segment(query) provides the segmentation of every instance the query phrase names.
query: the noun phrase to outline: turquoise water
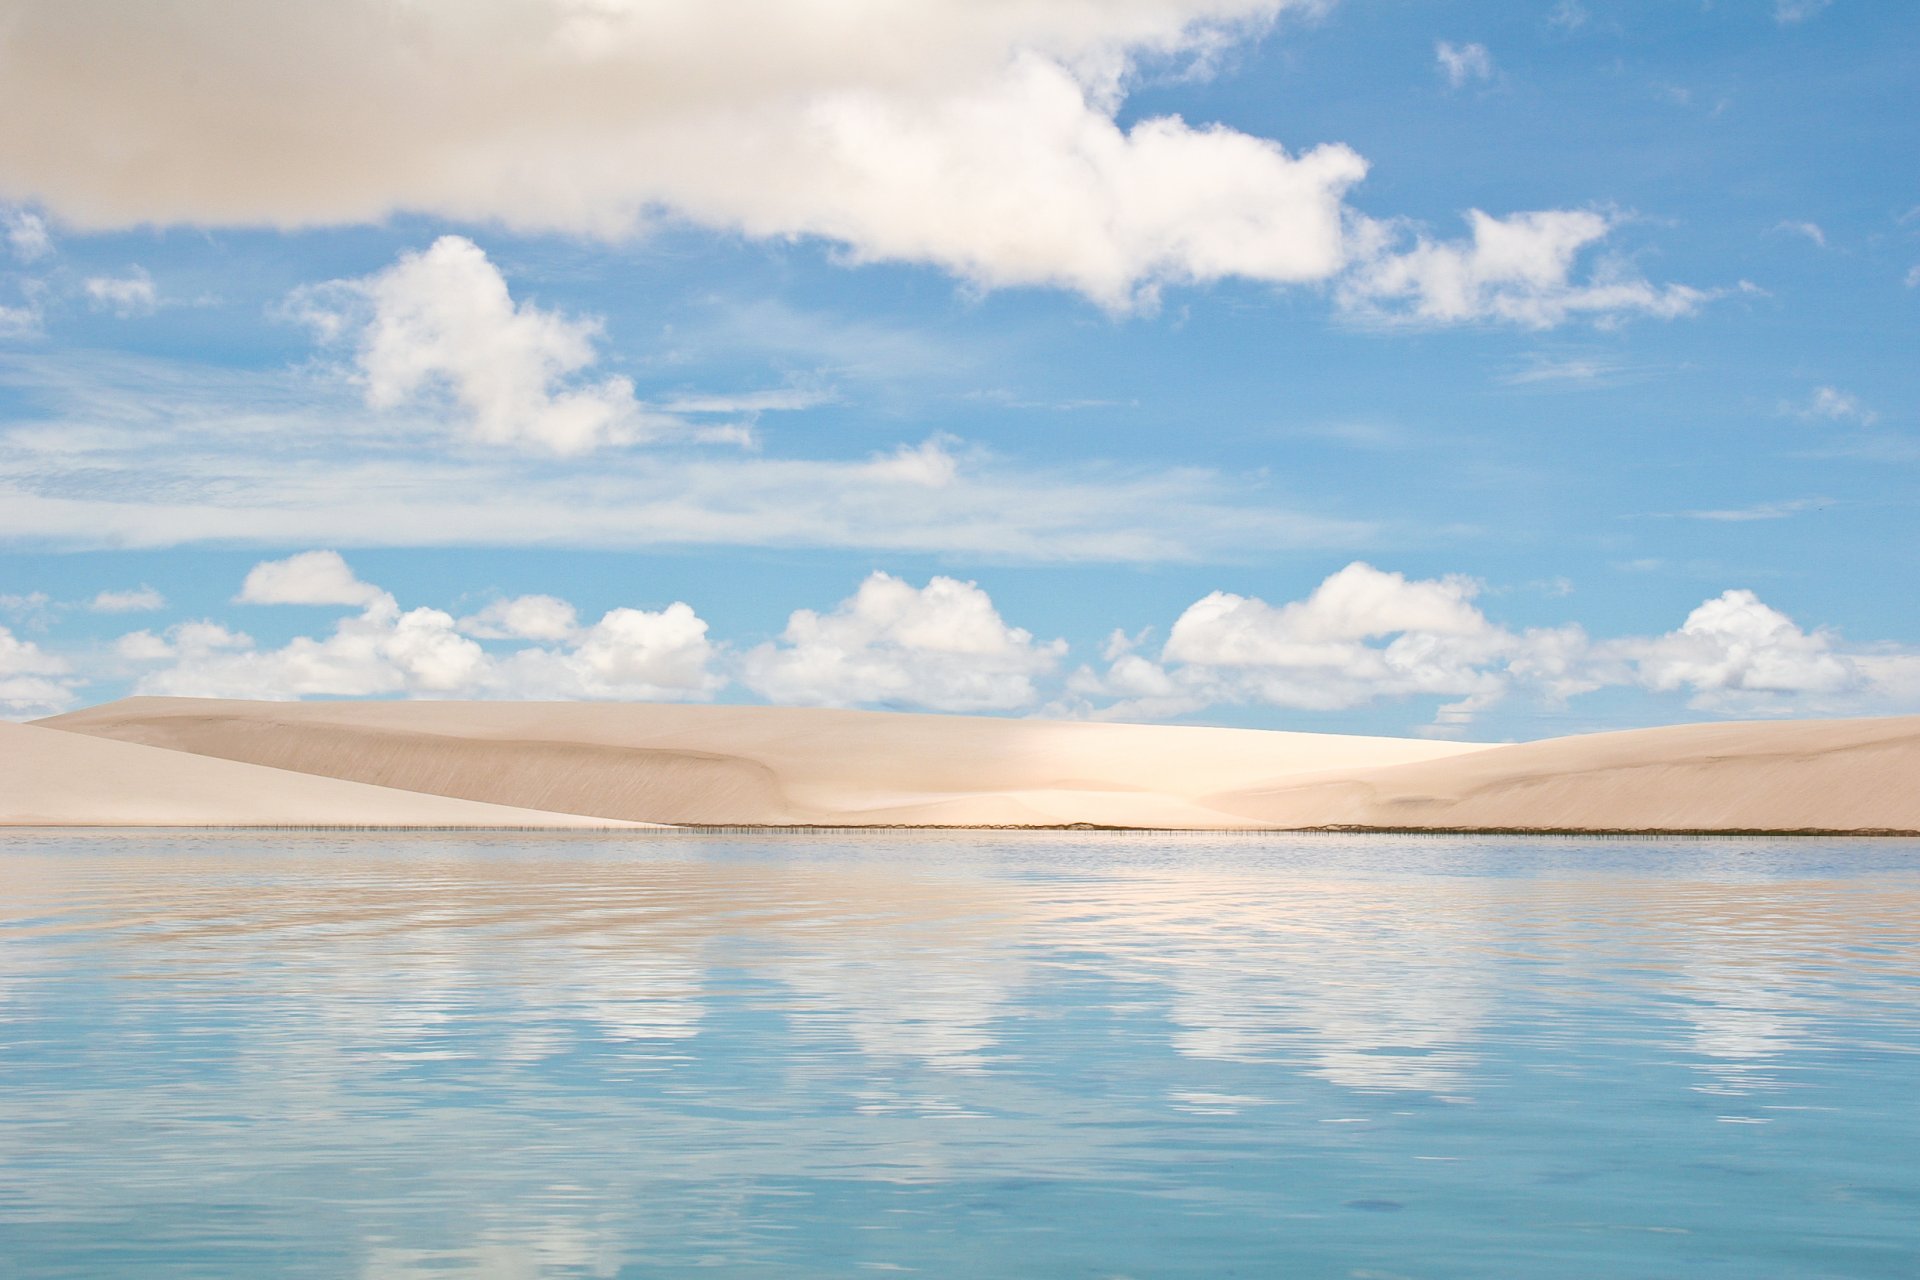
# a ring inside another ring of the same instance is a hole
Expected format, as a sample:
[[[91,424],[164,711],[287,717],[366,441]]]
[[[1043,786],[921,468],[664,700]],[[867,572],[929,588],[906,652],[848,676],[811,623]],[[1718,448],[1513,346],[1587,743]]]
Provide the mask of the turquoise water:
[[[1913,1277],[1920,1268],[1920,842],[966,834],[785,837],[14,833],[0,837],[0,1274],[10,1276],[842,1276],[896,1272],[968,1277]]]

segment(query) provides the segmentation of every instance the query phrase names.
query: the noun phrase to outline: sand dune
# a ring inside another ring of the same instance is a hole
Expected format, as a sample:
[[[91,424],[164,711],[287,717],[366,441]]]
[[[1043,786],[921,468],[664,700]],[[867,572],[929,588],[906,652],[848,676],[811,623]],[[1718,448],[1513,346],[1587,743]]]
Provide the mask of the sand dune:
[[[609,827],[605,820],[494,805],[307,775],[26,725],[0,723],[0,826],[372,826],[395,827]]]
[[[592,819],[719,825],[1099,826],[1202,829],[1360,827],[1435,829],[1920,831],[1920,718],[1695,725],[1496,746],[1334,735],[778,708],[624,704],[404,702],[261,703],[219,700],[135,698],[39,722],[45,728],[221,762],[400,792]]]
[[[1587,735],[1499,747],[1458,757],[1344,775],[1335,773],[1207,798],[1207,803],[1270,827],[1333,826],[1475,830],[1854,831],[1920,833],[1920,716],[1904,718],[1705,724]]]
[[[1424,741],[1204,728],[1132,726],[787,708],[575,703],[362,702],[284,703],[135,698],[43,721],[49,727],[378,785],[544,810],[675,823],[779,825],[1101,825],[1155,827],[1249,827],[1259,822],[1197,802],[1212,792],[1254,788],[1333,767],[1357,769],[1449,757],[1473,748]]]

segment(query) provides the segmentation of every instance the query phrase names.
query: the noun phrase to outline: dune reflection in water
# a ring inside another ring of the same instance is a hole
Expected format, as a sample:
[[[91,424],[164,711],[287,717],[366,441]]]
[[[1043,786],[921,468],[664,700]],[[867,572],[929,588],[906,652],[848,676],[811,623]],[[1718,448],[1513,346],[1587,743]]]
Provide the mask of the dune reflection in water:
[[[1907,843],[1629,842],[964,835],[779,838],[12,834],[0,842],[0,1256],[28,1259],[28,1274],[87,1275],[137,1259],[146,1274],[356,1274],[618,1275],[697,1266],[799,1276],[898,1266],[951,1274],[1217,1274],[1232,1265],[1472,1276],[1497,1257],[1583,1259],[1576,1271],[1792,1274],[1804,1240],[1866,1275],[1916,1257],[1920,1180],[1888,1153],[1920,1129],[1891,1098],[1920,1081],[1920,885]]]

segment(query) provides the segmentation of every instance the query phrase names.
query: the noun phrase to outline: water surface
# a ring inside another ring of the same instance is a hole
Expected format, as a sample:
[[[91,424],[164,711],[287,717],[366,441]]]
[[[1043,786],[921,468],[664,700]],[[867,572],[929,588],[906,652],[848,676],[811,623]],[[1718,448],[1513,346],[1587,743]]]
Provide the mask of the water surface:
[[[1920,842],[979,834],[782,837],[77,833],[0,835],[0,1274],[26,1276],[843,1276],[871,1271],[986,1277],[1909,1277],[1920,1268]]]

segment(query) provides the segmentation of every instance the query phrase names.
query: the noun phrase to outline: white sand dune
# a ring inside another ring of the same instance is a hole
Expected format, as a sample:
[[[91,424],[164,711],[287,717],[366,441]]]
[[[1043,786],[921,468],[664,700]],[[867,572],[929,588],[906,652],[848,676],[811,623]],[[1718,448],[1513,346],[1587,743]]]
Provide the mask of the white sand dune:
[[[518,827],[600,828],[631,825],[379,787],[18,724],[0,723],[0,826],[239,826]]]
[[[1473,748],[1425,741],[1222,729],[1120,725],[786,708],[587,703],[342,702],[274,703],[137,697],[39,722],[48,727],[371,784],[533,809],[637,820],[726,825],[1098,825],[1172,828],[1254,826],[1259,821],[1197,803],[1211,792],[1254,788],[1333,767],[1353,769],[1444,758]]]
[[[1494,748],[1458,757],[1347,774],[1339,772],[1206,798],[1206,803],[1272,827],[1345,826],[1430,830],[1765,831],[1920,833],[1920,716],[1873,719],[1698,724],[1578,736]]]
[[[1335,735],[778,708],[585,703],[346,702],[286,703],[137,697],[39,722],[49,729],[301,775],[548,815],[707,825],[1095,826],[1202,829],[1352,827],[1633,831],[1791,830],[1920,832],[1920,718],[1696,725],[1495,746]]]

